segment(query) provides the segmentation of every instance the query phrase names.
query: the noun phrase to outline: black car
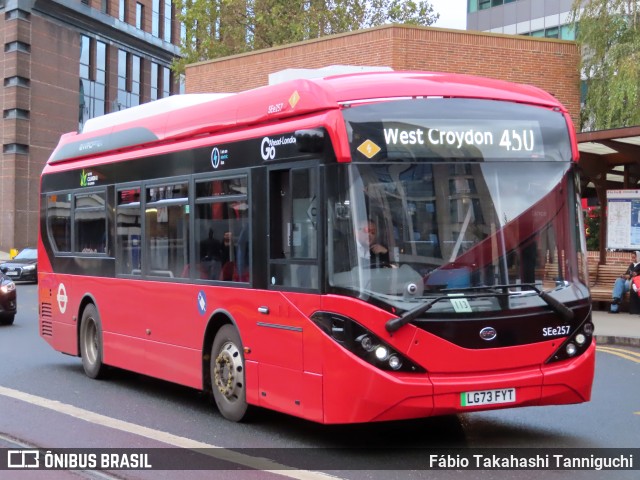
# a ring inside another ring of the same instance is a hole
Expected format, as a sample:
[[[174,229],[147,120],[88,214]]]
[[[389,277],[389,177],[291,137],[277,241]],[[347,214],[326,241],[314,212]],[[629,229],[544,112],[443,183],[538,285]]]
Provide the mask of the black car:
[[[17,309],[17,295],[15,283],[9,278],[3,274],[0,273],[0,325],[9,325],[13,324]]]
[[[0,271],[14,281],[32,281],[37,282],[37,249],[33,248],[25,248],[18,253],[14,258],[1,264],[0,265]]]

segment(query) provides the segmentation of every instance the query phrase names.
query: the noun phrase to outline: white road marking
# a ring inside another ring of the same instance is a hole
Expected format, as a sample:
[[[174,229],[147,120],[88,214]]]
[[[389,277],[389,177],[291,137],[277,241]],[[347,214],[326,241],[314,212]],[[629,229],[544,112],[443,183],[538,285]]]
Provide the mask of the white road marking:
[[[259,457],[255,457],[225,449],[225,448],[135,424],[113,418],[57,401],[33,395],[21,391],[0,386],[0,395],[12,398],[92,423],[98,425],[126,432],[177,447],[191,449],[209,449],[206,454],[218,459],[255,469],[299,480],[334,480],[338,477],[321,472],[302,470],[292,470],[288,467],[268,459]]]

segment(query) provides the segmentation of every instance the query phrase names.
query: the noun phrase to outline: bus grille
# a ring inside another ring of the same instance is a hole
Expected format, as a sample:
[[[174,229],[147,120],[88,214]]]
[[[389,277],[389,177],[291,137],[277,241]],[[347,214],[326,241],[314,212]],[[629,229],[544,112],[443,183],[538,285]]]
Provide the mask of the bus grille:
[[[53,336],[52,313],[52,307],[50,303],[42,303],[40,307],[41,325],[41,336]]]

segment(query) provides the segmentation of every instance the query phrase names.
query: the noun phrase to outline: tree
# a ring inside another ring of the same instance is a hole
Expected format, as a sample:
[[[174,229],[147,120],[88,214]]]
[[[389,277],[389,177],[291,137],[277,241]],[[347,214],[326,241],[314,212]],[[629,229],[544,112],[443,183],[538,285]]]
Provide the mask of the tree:
[[[582,48],[582,75],[586,79],[587,89],[585,104],[581,114],[582,128],[586,130],[616,128],[640,124],[640,25],[640,0],[575,0],[572,9],[571,18],[577,28],[576,39]]]
[[[595,209],[589,213],[585,212],[586,241],[587,245],[587,250],[592,251],[600,251],[600,209]]]
[[[434,13],[432,5],[426,0],[176,0],[177,19],[182,25],[181,58],[174,60],[174,72],[183,73],[187,64],[260,49],[381,25],[387,23],[396,23],[429,26],[439,18],[439,14]]]

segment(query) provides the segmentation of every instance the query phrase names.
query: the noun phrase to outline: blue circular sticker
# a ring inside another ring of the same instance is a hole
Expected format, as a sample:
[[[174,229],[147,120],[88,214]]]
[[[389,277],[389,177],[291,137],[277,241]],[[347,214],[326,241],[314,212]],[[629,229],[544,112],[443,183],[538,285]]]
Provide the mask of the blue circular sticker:
[[[220,153],[218,147],[214,147],[211,154],[211,163],[213,168],[216,169],[219,167],[221,158],[220,157]]]
[[[204,315],[206,313],[207,307],[207,303],[205,291],[200,290],[197,297],[198,310],[200,314],[200,315]]]

